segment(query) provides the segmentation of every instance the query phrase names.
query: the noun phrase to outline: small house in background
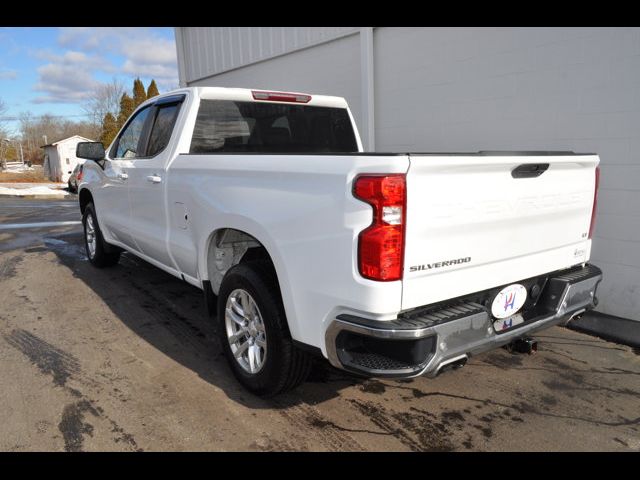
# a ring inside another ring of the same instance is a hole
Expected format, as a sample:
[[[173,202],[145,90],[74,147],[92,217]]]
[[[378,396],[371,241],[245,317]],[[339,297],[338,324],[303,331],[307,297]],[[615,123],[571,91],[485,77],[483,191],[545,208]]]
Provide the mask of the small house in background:
[[[44,150],[44,177],[54,182],[67,182],[76,165],[85,161],[76,157],[76,147],[79,142],[89,142],[94,141],[78,135],[75,135],[56,142],[42,146]]]

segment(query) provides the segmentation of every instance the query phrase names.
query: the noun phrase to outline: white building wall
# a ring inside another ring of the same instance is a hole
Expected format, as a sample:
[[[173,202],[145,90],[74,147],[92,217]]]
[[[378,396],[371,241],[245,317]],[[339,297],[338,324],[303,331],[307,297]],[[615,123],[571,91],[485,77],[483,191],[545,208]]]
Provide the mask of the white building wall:
[[[57,146],[53,145],[45,146],[45,154],[48,158],[47,162],[48,166],[45,170],[45,174],[48,175],[48,179],[52,181],[60,181],[57,179],[61,177],[61,172],[60,163]]]
[[[344,96],[350,104],[359,127],[363,130],[363,112],[375,112],[374,130],[376,151],[469,151],[502,149],[519,150],[568,150],[599,153],[602,159],[597,223],[591,260],[604,269],[605,278],[599,289],[599,311],[640,321],[640,156],[640,28],[374,28],[373,33],[373,79],[362,78],[368,70],[358,28],[328,33],[328,29],[269,29],[176,29],[181,78],[188,85],[214,85],[289,90]],[[374,105],[364,105],[367,84],[373,88]],[[256,58],[256,44],[242,41],[249,38],[263,45]]]
[[[375,105],[376,113],[376,148],[380,151],[412,150],[417,151],[536,150],[568,150],[599,153],[601,159],[601,180],[592,261],[604,270],[605,277],[599,289],[599,311],[640,321],[640,28],[376,28],[374,32]]]

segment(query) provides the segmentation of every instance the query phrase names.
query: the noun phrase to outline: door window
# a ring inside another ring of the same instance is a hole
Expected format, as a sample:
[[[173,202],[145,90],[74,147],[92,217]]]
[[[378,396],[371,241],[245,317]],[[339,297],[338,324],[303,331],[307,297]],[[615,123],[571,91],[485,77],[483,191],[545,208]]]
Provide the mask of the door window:
[[[165,149],[169,142],[177,116],[179,110],[180,104],[172,104],[158,107],[148,144],[146,156],[153,157]]]
[[[147,107],[136,114],[119,137],[115,146],[115,158],[119,158],[130,159],[143,156],[144,140],[143,133],[145,124],[148,116],[152,109]]]

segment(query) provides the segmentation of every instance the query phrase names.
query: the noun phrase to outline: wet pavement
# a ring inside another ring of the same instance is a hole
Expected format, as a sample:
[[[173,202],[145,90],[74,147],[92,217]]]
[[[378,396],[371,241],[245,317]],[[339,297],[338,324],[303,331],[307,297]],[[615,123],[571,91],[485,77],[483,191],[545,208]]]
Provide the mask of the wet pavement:
[[[538,333],[539,352],[530,356],[509,353],[502,349],[472,358],[467,366],[432,379],[422,378],[402,381],[358,380],[319,361],[308,383],[276,399],[264,400],[245,392],[234,380],[215,341],[213,324],[205,315],[201,291],[126,253],[117,267],[103,270],[94,269],[85,258],[80,223],[1,229],[1,225],[78,221],[80,217],[76,201],[0,199],[0,450],[326,450],[455,451],[568,450],[640,450],[640,358],[634,349],[559,327]]]

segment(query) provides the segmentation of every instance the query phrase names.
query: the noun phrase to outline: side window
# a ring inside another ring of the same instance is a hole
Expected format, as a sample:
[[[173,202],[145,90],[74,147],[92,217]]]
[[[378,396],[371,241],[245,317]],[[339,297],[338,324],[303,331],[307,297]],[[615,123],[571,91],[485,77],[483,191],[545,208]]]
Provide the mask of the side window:
[[[157,112],[149,140],[146,157],[147,156],[151,157],[156,155],[166,148],[169,142],[177,116],[179,110],[180,104],[171,104],[164,106],[160,106],[157,111]]]
[[[139,152],[139,148],[143,146],[141,140],[143,129],[148,116],[151,111],[151,107],[147,107],[140,111],[139,111],[119,137],[117,143],[114,157],[129,159],[144,155],[144,152]]]

